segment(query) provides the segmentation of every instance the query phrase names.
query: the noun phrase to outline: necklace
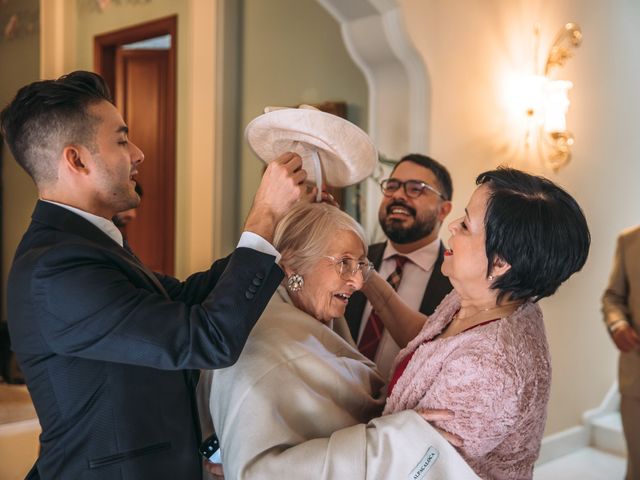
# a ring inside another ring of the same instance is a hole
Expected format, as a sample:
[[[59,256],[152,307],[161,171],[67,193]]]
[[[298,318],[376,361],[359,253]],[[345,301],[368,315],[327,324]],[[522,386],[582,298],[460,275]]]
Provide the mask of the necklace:
[[[514,302],[508,304],[484,308],[473,314],[463,317],[459,317],[459,309],[454,315],[451,323],[461,323],[468,327],[484,322],[484,321],[498,318],[502,318],[514,312],[523,302]]]

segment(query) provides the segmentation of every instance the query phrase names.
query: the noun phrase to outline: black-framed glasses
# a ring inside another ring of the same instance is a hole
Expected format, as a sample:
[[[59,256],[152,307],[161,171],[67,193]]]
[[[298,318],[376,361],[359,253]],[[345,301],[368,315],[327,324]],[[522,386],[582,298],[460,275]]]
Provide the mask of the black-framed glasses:
[[[324,258],[330,259],[334,264],[336,271],[343,280],[347,280],[353,276],[359,271],[362,273],[363,279],[365,282],[374,269],[374,265],[368,260],[358,260],[348,257],[337,258],[332,256],[324,256]]]
[[[416,198],[423,194],[426,191],[431,191],[442,199],[446,200],[445,196],[438,190],[432,186],[420,180],[412,180],[402,181],[394,178],[390,178],[382,181],[380,185],[383,195],[390,197],[399,189],[403,187],[406,195],[411,198]]]

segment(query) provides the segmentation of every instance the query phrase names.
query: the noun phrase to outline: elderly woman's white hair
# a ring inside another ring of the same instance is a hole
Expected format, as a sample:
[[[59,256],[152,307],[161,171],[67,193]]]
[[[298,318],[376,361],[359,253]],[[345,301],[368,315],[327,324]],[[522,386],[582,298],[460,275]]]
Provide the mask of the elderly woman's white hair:
[[[282,262],[294,271],[302,275],[308,272],[313,265],[318,259],[327,254],[327,246],[338,231],[348,231],[354,233],[361,241],[366,256],[367,244],[363,228],[354,219],[344,212],[333,206],[325,203],[301,203],[288,212],[277,225],[274,236],[274,246],[282,255]]]

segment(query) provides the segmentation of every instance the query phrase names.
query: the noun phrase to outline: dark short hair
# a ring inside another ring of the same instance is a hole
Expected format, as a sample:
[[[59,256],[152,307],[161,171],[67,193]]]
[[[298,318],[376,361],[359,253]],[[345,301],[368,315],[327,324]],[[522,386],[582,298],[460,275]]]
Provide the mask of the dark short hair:
[[[559,186],[544,177],[536,176],[511,168],[499,168],[479,174],[476,180],[476,185],[487,185],[490,192],[485,216],[486,248],[489,273],[496,259],[500,258],[509,263],[512,268],[492,282],[492,288],[499,290],[498,300],[508,295],[512,299],[531,299],[535,301],[553,294],[564,281],[584,266],[590,248],[590,235],[585,215],[575,199]]]
[[[82,144],[93,150],[97,148],[94,143],[98,119],[90,115],[87,110],[89,106],[102,101],[113,103],[109,90],[104,80],[97,74],[85,71],[77,71],[53,80],[38,81],[22,87],[11,102],[0,114],[0,128],[5,140],[17,162],[32,178],[37,185],[55,179],[57,174],[56,157],[69,142]]]
[[[446,200],[451,201],[452,197],[453,189],[451,177],[445,166],[428,156],[420,154],[412,153],[401,158],[394,167],[393,172],[402,162],[411,162],[421,166],[432,171],[439,183],[442,190],[442,193]]]

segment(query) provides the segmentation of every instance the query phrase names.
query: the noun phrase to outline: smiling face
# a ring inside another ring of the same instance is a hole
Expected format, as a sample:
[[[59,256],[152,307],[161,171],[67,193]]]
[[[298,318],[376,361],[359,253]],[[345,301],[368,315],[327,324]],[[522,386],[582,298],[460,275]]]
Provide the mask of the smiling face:
[[[300,291],[289,293],[294,304],[300,309],[322,322],[326,323],[335,318],[343,316],[350,296],[362,287],[363,279],[361,272],[340,276],[335,265],[335,261],[321,256],[306,272],[302,273],[304,280],[304,286]],[[360,238],[353,231],[339,230],[332,238],[326,249],[325,255],[333,257],[338,260],[345,258],[350,258],[356,260],[366,260],[364,247]],[[285,268],[288,276],[295,272],[289,270],[285,264]]]
[[[448,241],[449,248],[446,252],[442,266],[442,273],[447,276],[456,290],[463,295],[476,296],[489,290],[492,281],[487,278],[487,262],[485,239],[485,214],[489,197],[489,188],[485,185],[481,185],[473,193],[465,210],[465,216],[452,221],[448,227],[451,235]]]
[[[138,165],[145,159],[142,151],[134,144],[128,140],[128,130],[118,110],[109,102],[103,101],[89,107],[88,112],[100,120],[97,130],[95,141],[95,152],[91,152],[90,178],[92,183],[94,211],[105,218],[112,218],[115,214],[138,206],[141,200],[135,189],[136,184],[134,178],[137,173]]]
[[[416,198],[411,198],[407,196],[403,188],[400,188],[390,196],[383,196],[379,210],[379,222],[386,235],[394,245],[405,245],[409,247],[400,251],[412,251],[428,244],[437,238],[441,223],[449,212],[451,207],[451,203],[442,199],[432,191],[426,190]],[[401,181],[416,180],[424,182],[438,190],[443,191],[436,178],[431,170],[415,163],[410,161],[404,161],[397,166],[390,177]]]

